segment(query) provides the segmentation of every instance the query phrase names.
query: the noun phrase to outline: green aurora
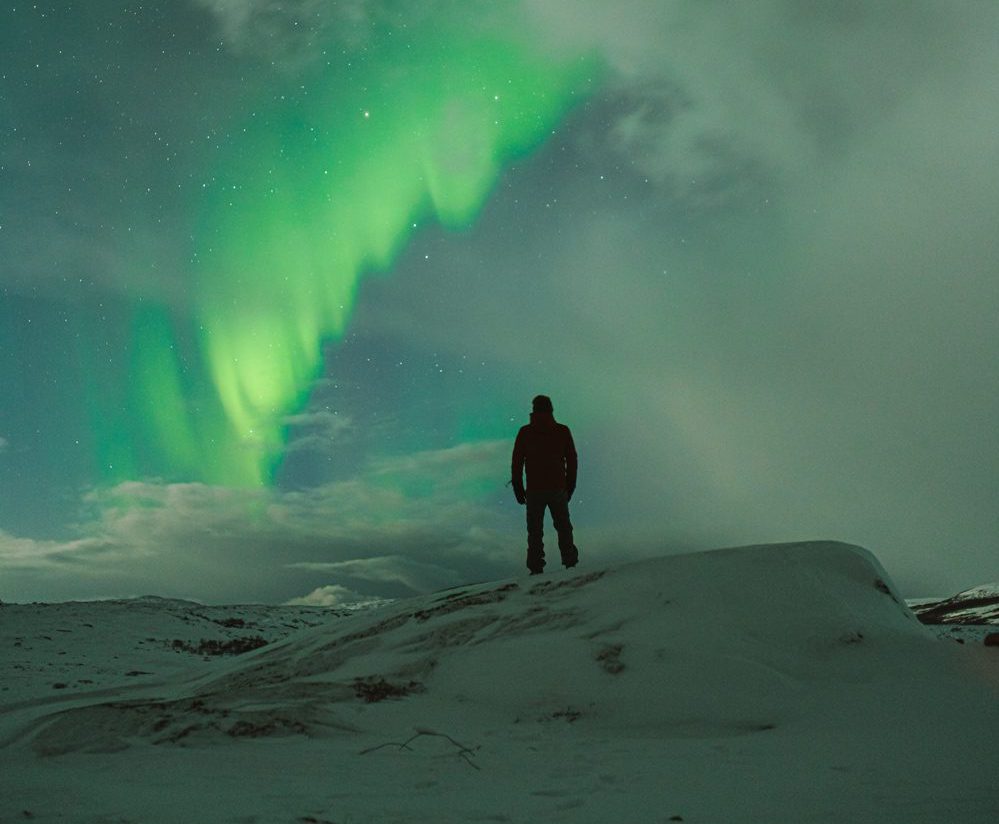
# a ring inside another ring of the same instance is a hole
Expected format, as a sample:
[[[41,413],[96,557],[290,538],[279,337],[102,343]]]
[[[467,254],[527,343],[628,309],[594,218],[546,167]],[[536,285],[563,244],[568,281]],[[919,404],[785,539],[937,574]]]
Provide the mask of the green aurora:
[[[321,344],[344,335],[363,274],[388,270],[409,236],[431,218],[454,230],[470,225],[508,162],[537,146],[590,87],[597,67],[585,56],[542,56],[536,46],[470,31],[427,26],[419,31],[393,29],[368,49],[346,78],[328,77],[320,87],[251,114],[224,152],[202,211],[194,256],[197,272],[193,327],[161,310],[143,310],[136,315],[127,399],[117,416],[98,402],[93,412],[105,475],[115,481],[146,474],[241,487],[268,484],[280,462],[286,417],[304,405],[312,383],[321,372]],[[134,422],[122,427],[121,413]]]

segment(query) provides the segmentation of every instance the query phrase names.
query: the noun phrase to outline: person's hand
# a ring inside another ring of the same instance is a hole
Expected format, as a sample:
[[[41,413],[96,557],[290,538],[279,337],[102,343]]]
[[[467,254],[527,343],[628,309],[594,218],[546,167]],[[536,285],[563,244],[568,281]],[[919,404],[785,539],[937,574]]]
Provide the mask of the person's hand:
[[[572,486],[567,489],[567,500],[570,502],[575,490],[575,486]]]
[[[518,504],[522,505],[526,504],[526,494],[524,489],[522,485],[515,482],[513,486],[515,497],[518,503]]]

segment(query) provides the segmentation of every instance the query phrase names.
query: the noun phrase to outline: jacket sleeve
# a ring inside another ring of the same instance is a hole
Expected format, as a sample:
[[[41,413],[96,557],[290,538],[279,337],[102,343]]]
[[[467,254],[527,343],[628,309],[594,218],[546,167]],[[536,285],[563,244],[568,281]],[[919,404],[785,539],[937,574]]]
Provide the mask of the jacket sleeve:
[[[566,484],[567,490],[571,491],[575,490],[577,480],[578,462],[578,458],[571,432],[567,427],[566,431],[567,435],[566,451],[565,454]]]
[[[524,486],[523,471],[526,458],[525,449],[525,439],[523,429],[521,429],[516,437],[512,455],[511,474],[512,482],[515,490],[519,489],[523,490]]]

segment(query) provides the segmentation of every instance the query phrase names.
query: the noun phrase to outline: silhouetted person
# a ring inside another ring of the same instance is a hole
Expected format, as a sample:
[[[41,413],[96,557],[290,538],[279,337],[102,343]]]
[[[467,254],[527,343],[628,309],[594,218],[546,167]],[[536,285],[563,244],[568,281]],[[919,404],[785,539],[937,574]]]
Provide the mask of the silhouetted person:
[[[530,423],[520,429],[516,438],[512,458],[512,483],[517,502],[526,506],[528,540],[527,565],[532,574],[541,574],[545,565],[543,533],[545,509],[550,510],[557,535],[563,565],[567,568],[575,566],[578,561],[578,552],[573,542],[573,532],[568,505],[576,486],[577,470],[577,455],[571,433],[568,427],[555,421],[551,399],[543,394],[533,398]],[[524,483],[525,466],[527,479],[526,490]]]

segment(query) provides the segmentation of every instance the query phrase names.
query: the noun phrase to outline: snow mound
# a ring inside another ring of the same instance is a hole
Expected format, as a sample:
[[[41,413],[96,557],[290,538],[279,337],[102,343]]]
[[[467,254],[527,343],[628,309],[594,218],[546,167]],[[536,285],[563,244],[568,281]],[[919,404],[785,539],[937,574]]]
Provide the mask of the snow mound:
[[[838,691],[862,690],[888,676],[912,678],[911,662],[933,639],[904,605],[876,559],[865,550],[844,544],[816,542],[722,550],[459,588],[336,619],[228,662],[210,675],[166,686],[153,695],[74,706],[36,721],[27,735],[39,755],[114,751],[136,744],[204,746],[248,738],[303,735],[314,738],[357,734],[418,716],[427,729],[465,715],[497,724],[581,723],[626,733],[670,737],[729,737],[765,733],[828,708],[830,684]]]

